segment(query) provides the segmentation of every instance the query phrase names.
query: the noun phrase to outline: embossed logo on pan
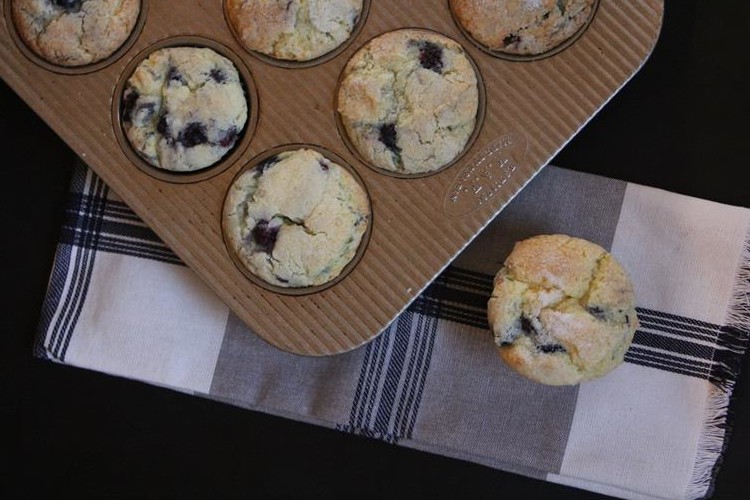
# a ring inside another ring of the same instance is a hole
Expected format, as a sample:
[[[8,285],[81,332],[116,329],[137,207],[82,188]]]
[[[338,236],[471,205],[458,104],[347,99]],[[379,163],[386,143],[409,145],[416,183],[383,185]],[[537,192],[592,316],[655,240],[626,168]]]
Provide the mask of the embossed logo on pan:
[[[516,132],[511,132],[486,146],[470,159],[466,166],[462,169],[450,187],[444,202],[444,211],[448,216],[460,217],[470,213],[484,205],[496,196],[518,168],[526,153],[528,144],[526,138]]]

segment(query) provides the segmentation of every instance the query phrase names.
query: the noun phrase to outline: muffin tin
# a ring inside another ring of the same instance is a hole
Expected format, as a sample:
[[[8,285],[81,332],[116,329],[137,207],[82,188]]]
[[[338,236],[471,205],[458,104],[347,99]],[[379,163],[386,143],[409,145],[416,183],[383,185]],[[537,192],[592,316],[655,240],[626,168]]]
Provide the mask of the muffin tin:
[[[546,58],[527,61],[503,60],[477,48],[462,32],[452,17],[447,0],[424,2],[372,1],[360,29],[339,53],[301,68],[272,64],[243,49],[231,33],[220,1],[170,0],[143,3],[142,20],[130,40],[107,63],[75,71],[58,68],[30,56],[15,32],[9,12],[11,1],[2,0],[4,27],[0,32],[1,76],[137,214],[201,277],[251,330],[269,343],[291,353],[319,356],[346,352],[373,340],[547,163],[640,68],[656,43],[663,14],[663,0],[600,1],[596,13],[584,32],[569,45]],[[339,75],[352,54],[379,33],[406,27],[435,30],[459,42],[479,69],[485,93],[484,117],[472,144],[454,164],[433,174],[416,178],[401,178],[384,174],[364,165],[349,149],[338,128],[335,101]],[[258,157],[285,144],[309,144],[330,152],[358,173],[370,196],[372,212],[370,234],[355,264],[332,286],[295,295],[268,289],[252,281],[236,266],[223,241],[221,215],[225,194],[236,174]],[[173,42],[209,45],[229,55],[246,78],[253,116],[240,143],[219,166],[203,170],[197,175],[162,175],[140,165],[122,136],[119,120],[119,96],[132,68],[150,48]]]
[[[273,57],[259,51],[246,49],[247,53],[268,64],[288,68],[304,68],[318,65],[328,61],[336,57],[348,47],[358,36],[367,20],[371,4],[371,0],[363,0],[361,13],[353,27],[350,37],[345,41],[331,50],[317,57],[310,59],[298,60],[282,59]],[[227,0],[222,0],[223,11],[228,27],[239,44],[245,48],[237,31],[233,23],[229,21],[229,9]]]
[[[366,185],[355,169],[342,158],[320,146],[309,144],[286,144],[265,151],[249,161],[245,166],[238,171],[230,186],[246,172],[254,170],[265,161],[280,153],[294,151],[301,149],[309,149],[315,151],[347,172],[362,189],[365,195],[370,216],[365,230],[355,253],[339,274],[328,281],[319,285],[304,287],[283,287],[268,282],[251,272],[236,253],[231,251],[232,246],[230,241],[228,220],[226,216],[222,216],[222,228],[224,241],[229,253],[230,257],[237,267],[247,278],[258,286],[279,294],[297,296],[320,292],[334,285],[345,278],[348,274],[359,262],[367,247],[372,227],[372,205]],[[222,204],[223,213],[228,210],[229,188]]]
[[[336,113],[336,124],[339,135],[353,156],[357,158],[360,163],[369,167],[382,174],[402,178],[415,178],[433,175],[450,167],[461,160],[474,143],[481,131],[486,109],[486,94],[481,72],[471,55],[467,52],[467,60],[473,69],[477,80],[478,108],[475,118],[474,128],[462,150],[454,159],[439,167],[429,171],[414,173],[408,173],[379,167],[366,159],[362,153],[358,151],[344,124],[341,113]],[[339,76],[334,97],[334,109],[339,109],[339,100],[340,96],[338,91],[341,87],[342,81],[346,79],[346,70],[344,66]],[[421,28],[410,28],[406,30],[416,34],[428,34],[443,35],[441,33]],[[373,39],[363,41],[358,50],[368,45]],[[379,33],[374,38],[383,34]],[[454,41],[460,44],[458,40]]]
[[[258,121],[258,94],[252,74],[240,57],[226,46],[212,39],[198,36],[176,36],[162,39],[147,47],[131,59],[122,72],[111,99],[111,110],[113,129],[118,143],[125,154],[136,167],[155,178],[175,183],[189,183],[202,181],[219,174],[236,163],[248,146],[254,134]],[[192,171],[177,172],[153,166],[139,155],[126,136],[122,119],[123,106],[122,97],[128,80],[138,65],[156,50],[171,47],[193,47],[208,48],[230,60],[238,71],[247,98],[248,114],[246,123],[234,147],[222,158],[210,166]]]
[[[595,16],[600,0],[594,0],[591,11],[589,15],[581,27],[574,32],[571,36],[563,40],[558,44],[546,51],[539,53],[524,55],[526,54],[517,54],[505,51],[494,49],[482,43],[472,36],[472,35],[460,21],[455,12],[453,3],[449,1],[449,7],[459,29],[467,40],[481,50],[490,55],[495,57],[512,61],[527,61],[537,60],[552,56],[564,50],[573,43],[584,33]]]

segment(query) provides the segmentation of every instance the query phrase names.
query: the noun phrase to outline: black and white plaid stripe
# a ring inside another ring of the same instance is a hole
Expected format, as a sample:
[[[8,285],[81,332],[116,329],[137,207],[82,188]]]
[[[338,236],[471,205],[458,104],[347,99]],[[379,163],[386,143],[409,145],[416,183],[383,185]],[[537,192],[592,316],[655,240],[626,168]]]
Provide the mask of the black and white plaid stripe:
[[[353,428],[369,430],[387,440],[394,441],[408,434],[413,422],[410,405],[417,407],[423,376],[429,366],[433,337],[438,321],[451,321],[487,330],[486,302],[492,291],[492,276],[450,266],[413,302],[405,313],[382,335],[366,347],[366,360],[357,388],[357,402],[349,423]],[[66,346],[84,300],[97,252],[110,252],[182,265],[178,257],[123,203],[107,199],[108,188],[82,164],[76,170],[55,266],[52,273],[49,296],[43,310],[37,355],[64,361]],[[626,356],[626,362],[708,380],[717,385],[732,384],[737,378],[742,354],[748,346],[750,333],[732,326],[715,324],[644,308],[637,308],[641,325]],[[396,397],[400,398],[397,407],[401,413],[394,421],[383,408],[392,408]],[[407,382],[406,393],[392,394],[395,383],[402,379]]]
[[[430,362],[439,317],[417,313],[411,307],[397,318],[388,330],[366,346],[365,358],[357,385],[348,425],[338,426],[339,430],[376,438],[395,444],[402,438],[411,438]]]
[[[42,309],[39,335],[34,350],[38,356],[63,361],[73,331],[81,311],[88,289],[101,235],[104,211],[107,204],[108,187],[93,173],[77,166],[72,183],[72,194],[66,204],[65,217],[57,256],[49,285],[49,296]]]
[[[728,380],[736,380],[739,374],[740,357],[747,347],[750,333],[730,326],[715,324],[644,308],[637,308],[640,324],[625,358],[627,362],[709,380],[719,386]],[[416,301],[429,314],[439,314],[440,318],[484,329],[488,328],[486,304],[493,287],[493,276],[482,274],[450,266]]]

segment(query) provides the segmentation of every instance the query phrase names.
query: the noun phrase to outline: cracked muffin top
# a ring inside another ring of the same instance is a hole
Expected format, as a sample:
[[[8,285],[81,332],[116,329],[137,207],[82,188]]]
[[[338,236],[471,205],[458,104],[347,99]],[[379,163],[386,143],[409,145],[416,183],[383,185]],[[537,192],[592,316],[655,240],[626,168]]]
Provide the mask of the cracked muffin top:
[[[246,269],[267,283],[281,287],[302,287],[322,285],[336,278],[355,255],[369,223],[370,215],[369,201],[365,190],[346,169],[312,149],[302,148],[279,153],[266,159],[251,169],[240,174],[230,187],[224,206],[223,221],[226,240],[230,249]]]
[[[403,29],[385,33],[371,40],[354,55],[344,68],[338,92],[338,112],[351,143],[365,161],[375,167],[404,174],[421,174],[434,171],[452,162],[463,152],[476,126],[479,98],[478,79],[473,66],[463,49],[457,42],[437,33],[414,29]]]
[[[460,25],[480,44],[489,49],[503,53],[528,56],[542,54],[553,49],[572,37],[585,25],[591,15],[596,0],[450,0],[451,9]]]
[[[494,289],[488,304],[488,320],[501,357],[511,368],[531,380],[550,385],[571,385],[601,377],[621,364],[638,325],[633,285],[625,271],[612,255],[598,245],[583,239],[557,234],[536,236],[516,243],[494,280]]]
[[[232,149],[244,130],[248,114],[247,98],[237,69],[230,60],[211,49],[198,47],[172,47],[156,50],[140,63],[129,78],[123,91],[121,116],[126,137],[140,156],[152,166],[171,171],[194,171],[208,167],[220,160]]]
[[[141,7],[141,0],[12,0],[12,15],[17,32],[26,45],[36,54],[47,61],[61,66],[74,67],[95,63],[112,55],[129,37],[136,23]]]
[[[362,12],[363,0],[227,0],[226,5],[227,19],[243,46],[248,49],[262,53],[277,59],[295,61],[305,61],[317,58],[336,49],[349,38]]]

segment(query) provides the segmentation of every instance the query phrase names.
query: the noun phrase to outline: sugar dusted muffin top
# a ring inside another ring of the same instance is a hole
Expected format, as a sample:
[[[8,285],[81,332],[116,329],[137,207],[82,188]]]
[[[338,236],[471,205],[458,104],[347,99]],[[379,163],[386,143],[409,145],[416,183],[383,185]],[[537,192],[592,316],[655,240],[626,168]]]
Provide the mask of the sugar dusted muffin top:
[[[41,58],[59,66],[76,67],[95,63],[112,55],[129,37],[137,21],[141,6],[141,0],[12,0],[12,15],[17,32],[26,45]]]
[[[595,0],[450,0],[451,7],[457,20],[472,37],[480,44],[495,51],[508,54],[529,56],[542,54],[553,49],[572,37],[583,27],[592,14]]]
[[[247,122],[248,106],[247,98],[237,69],[231,61],[210,48],[192,47],[172,47],[156,50],[138,65],[123,90],[122,118],[124,131],[129,141],[141,157],[153,166],[170,171],[192,171],[205,168],[217,162],[231,150],[240,137]]]
[[[245,48],[262,53],[277,59],[295,61],[305,61],[317,58],[336,49],[349,38],[362,12],[363,0],[227,0],[226,5],[227,19]]]
[[[224,207],[223,223],[228,246],[245,268],[254,275],[268,283],[279,287],[294,288],[322,285],[336,278],[354,257],[369,223],[370,215],[369,201],[364,189],[346,169],[312,149],[301,148],[295,150],[285,151],[266,159],[252,169],[241,174],[230,187]]]
[[[403,29],[385,33],[368,42],[353,56],[344,69],[338,91],[338,112],[349,139],[365,161],[379,168],[408,175],[432,172],[452,162],[465,148],[476,126],[479,101],[478,78],[473,66],[463,49],[458,43],[445,36],[424,30]]]
[[[600,246],[583,239],[560,234],[537,236],[518,242],[495,277],[492,296],[488,303],[488,320],[501,357],[511,368],[531,380],[550,385],[571,385],[601,377],[621,364],[638,325],[633,286],[626,272],[613,256]]]

